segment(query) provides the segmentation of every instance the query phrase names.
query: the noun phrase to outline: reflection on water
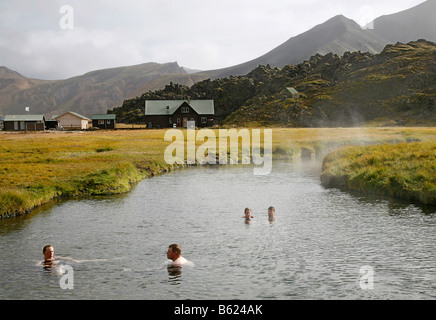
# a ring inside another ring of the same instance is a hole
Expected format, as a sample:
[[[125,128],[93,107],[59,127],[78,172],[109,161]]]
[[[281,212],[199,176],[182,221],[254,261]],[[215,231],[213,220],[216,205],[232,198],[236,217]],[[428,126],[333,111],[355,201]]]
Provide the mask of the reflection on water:
[[[435,298],[436,274],[436,253],[433,247],[436,239],[436,217],[434,209],[386,199],[364,197],[321,187],[319,181],[320,163],[275,163],[270,176],[254,176],[251,168],[240,166],[223,166],[192,168],[141,181],[130,194],[120,196],[78,199],[49,204],[24,217],[0,221],[0,247],[2,254],[0,261],[0,299],[424,299]],[[74,290],[63,290],[59,284],[62,274],[34,266],[41,257],[41,248],[48,243],[54,244],[59,255],[95,262],[74,264]],[[175,270],[167,268],[165,252],[171,243],[179,243],[184,253],[196,266]],[[370,266],[375,270],[374,290],[361,290],[359,283],[361,266]],[[242,218],[245,207],[251,207],[253,218],[248,225]],[[276,208],[275,221],[268,221],[268,209],[271,205]]]
[[[181,283],[182,279],[182,267],[180,267],[168,266],[169,283],[173,285],[178,285]]]

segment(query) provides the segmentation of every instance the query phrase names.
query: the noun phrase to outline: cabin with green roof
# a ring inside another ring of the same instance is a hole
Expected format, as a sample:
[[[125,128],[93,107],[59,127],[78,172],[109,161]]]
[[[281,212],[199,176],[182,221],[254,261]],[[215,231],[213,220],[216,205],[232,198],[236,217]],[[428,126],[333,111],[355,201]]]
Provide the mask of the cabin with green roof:
[[[214,125],[215,117],[214,100],[147,100],[145,103],[145,116],[147,128],[186,128],[188,121],[194,121],[196,127],[210,127]]]
[[[92,127],[94,128],[107,129],[115,129],[116,127],[116,114],[95,114],[91,116],[92,122]]]
[[[4,131],[45,131],[45,119],[44,115],[34,115],[26,114],[24,115],[6,115],[4,119]]]

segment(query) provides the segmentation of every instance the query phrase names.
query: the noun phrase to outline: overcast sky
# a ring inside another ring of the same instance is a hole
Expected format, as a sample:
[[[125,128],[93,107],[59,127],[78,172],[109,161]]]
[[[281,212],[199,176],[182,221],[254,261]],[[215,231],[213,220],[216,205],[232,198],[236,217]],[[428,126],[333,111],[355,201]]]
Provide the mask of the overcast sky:
[[[284,0],[33,0],[0,0],[0,66],[5,66],[28,77],[43,79],[64,79],[94,70],[152,62],[164,63],[177,61],[183,67],[205,70],[227,67],[251,60],[266,53],[290,38],[304,32],[340,13],[362,25],[379,16],[398,12],[420,4],[424,0],[308,0],[304,1]]]

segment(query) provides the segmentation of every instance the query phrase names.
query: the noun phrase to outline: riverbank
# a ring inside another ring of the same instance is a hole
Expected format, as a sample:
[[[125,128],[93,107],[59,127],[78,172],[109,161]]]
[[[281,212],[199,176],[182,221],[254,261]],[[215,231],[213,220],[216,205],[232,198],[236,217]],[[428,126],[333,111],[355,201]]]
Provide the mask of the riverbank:
[[[164,158],[165,149],[171,142],[164,142],[165,130],[136,130],[134,131],[105,131],[58,133],[14,133],[0,132],[0,218],[14,216],[29,213],[32,209],[53,199],[66,197],[115,194],[128,192],[134,184],[146,178],[176,169],[185,165],[169,165]],[[342,146],[421,141],[431,141],[436,139],[436,128],[366,128],[286,129],[278,128],[273,130],[273,159],[291,160],[302,157],[322,159],[328,153]]]
[[[428,205],[436,205],[436,141],[428,142],[403,143],[392,145],[387,144],[371,146],[346,148],[331,153],[324,159],[321,177],[322,186],[339,188],[345,190],[368,194],[387,196]]]

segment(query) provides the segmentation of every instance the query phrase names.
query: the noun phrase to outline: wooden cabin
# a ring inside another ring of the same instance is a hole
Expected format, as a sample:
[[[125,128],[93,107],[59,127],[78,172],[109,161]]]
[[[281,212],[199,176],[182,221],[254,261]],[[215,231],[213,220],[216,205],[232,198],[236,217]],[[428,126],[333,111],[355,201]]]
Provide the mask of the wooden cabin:
[[[196,127],[210,127],[214,125],[215,112],[213,100],[147,100],[145,103],[145,116],[147,128],[186,128],[188,121],[194,121]]]
[[[92,118],[92,127],[96,128],[105,129],[115,129],[116,127],[116,115],[114,114],[94,114],[96,115],[92,115],[91,120]]]

